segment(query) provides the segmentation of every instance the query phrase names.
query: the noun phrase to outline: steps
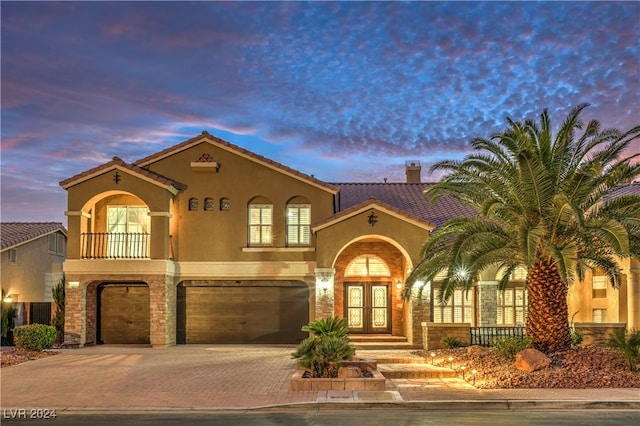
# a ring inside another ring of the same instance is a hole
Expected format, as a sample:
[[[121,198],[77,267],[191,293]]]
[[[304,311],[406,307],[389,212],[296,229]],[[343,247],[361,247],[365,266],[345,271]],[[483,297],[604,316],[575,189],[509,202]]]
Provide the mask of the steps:
[[[385,334],[380,335],[350,335],[349,337],[356,350],[403,350],[410,351],[418,348],[408,343],[408,338],[401,336],[393,336]]]

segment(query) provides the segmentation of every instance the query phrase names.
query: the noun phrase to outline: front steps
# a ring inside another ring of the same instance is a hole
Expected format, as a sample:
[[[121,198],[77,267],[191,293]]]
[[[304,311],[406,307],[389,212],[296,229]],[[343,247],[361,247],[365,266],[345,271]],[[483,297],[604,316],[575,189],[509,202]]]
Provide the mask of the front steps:
[[[367,335],[357,335],[348,335],[351,341],[356,350],[405,350],[409,351],[417,349],[419,348],[410,344],[409,344],[407,338],[402,336],[394,336],[386,334],[381,334],[377,335],[373,334]]]

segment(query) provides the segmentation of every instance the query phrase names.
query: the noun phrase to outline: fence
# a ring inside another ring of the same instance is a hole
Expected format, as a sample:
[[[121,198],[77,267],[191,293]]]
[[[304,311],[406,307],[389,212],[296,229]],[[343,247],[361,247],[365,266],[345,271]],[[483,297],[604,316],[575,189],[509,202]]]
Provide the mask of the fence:
[[[81,247],[83,259],[143,259],[149,257],[149,242],[150,234],[146,233],[81,233]]]
[[[508,337],[526,337],[526,332],[525,327],[470,327],[470,339],[471,345],[477,345],[486,347],[490,347],[496,339],[500,339]]]

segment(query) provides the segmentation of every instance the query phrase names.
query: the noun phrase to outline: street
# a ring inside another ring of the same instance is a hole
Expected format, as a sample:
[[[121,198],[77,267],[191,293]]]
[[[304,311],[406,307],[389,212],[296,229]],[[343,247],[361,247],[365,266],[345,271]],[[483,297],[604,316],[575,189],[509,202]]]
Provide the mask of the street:
[[[209,411],[205,412],[192,410],[117,413],[113,412],[55,412],[55,418],[43,419],[31,419],[8,412],[3,413],[2,423],[21,424],[84,425],[199,425],[222,426],[236,425],[259,426],[291,425],[296,426],[343,426],[365,425],[369,426],[460,425],[484,425],[553,426],[576,425],[584,426],[621,425],[640,425],[640,410],[550,410],[470,411],[426,411],[367,409],[366,410],[312,411]]]

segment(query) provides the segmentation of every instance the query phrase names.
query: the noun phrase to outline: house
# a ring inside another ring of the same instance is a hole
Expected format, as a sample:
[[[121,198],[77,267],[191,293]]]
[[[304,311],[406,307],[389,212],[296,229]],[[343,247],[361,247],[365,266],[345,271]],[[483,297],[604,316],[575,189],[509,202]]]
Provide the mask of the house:
[[[523,277],[515,275],[511,290],[498,293],[494,270],[487,273],[473,293],[457,293],[446,307],[433,303],[436,286],[425,282],[422,293],[403,298],[404,281],[419,260],[420,250],[430,231],[455,216],[476,214],[471,208],[445,196],[432,205],[421,193],[429,185],[421,182],[419,162],[406,162],[406,183],[327,183],[205,133],[130,164],[115,156],[112,161],[59,182],[68,192],[68,251],[64,269],[67,280],[65,342],[71,345],[138,343],[162,346],[187,343],[296,343],[306,336],[299,329],[310,320],[335,315],[347,318],[353,334],[382,335],[404,340],[408,345],[422,347],[425,324],[459,322],[477,325],[523,322],[526,309]]]
[[[40,223],[36,222],[0,222],[1,286],[5,293],[5,301],[10,302],[17,312],[15,324],[20,325],[32,323],[44,323],[49,324],[51,317],[52,288],[59,283],[62,278],[62,266],[65,259],[67,232],[61,223],[47,222]]]

